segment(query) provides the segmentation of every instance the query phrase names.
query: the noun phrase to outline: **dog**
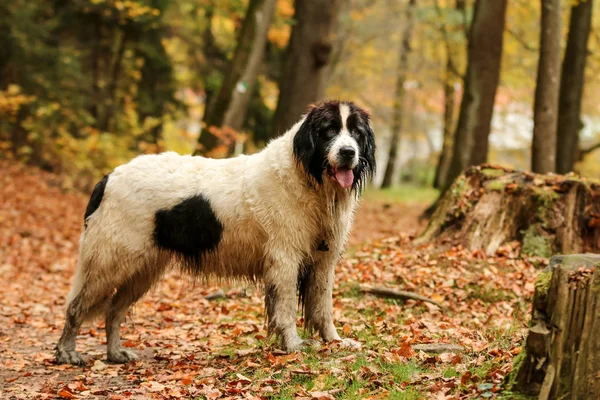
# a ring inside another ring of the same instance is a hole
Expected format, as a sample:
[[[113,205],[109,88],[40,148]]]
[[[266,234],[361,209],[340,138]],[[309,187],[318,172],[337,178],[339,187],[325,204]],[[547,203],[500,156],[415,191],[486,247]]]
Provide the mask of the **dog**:
[[[121,347],[120,326],[129,307],[141,298],[169,268],[174,267],[201,278],[240,279],[262,283],[265,291],[265,304],[268,332],[277,336],[284,351],[293,352],[319,343],[299,338],[296,325],[298,303],[302,304],[306,329],[318,332],[325,342],[340,341],[343,346],[360,348],[360,344],[350,339],[341,340],[334,325],[332,299],[335,266],[343,252],[355,209],[362,191],[375,172],[375,140],[368,113],[351,102],[328,101],[314,105],[290,130],[272,141],[258,154],[227,159],[212,159],[196,156],[182,156],[173,152],[138,156],[128,163],[118,167],[95,186],[85,212],[78,263],[73,285],[67,299],[66,321],[55,354],[58,363],[84,364],[83,358],[75,349],[76,334],[83,321],[105,314],[108,362],[125,363],[137,359],[136,354]]]

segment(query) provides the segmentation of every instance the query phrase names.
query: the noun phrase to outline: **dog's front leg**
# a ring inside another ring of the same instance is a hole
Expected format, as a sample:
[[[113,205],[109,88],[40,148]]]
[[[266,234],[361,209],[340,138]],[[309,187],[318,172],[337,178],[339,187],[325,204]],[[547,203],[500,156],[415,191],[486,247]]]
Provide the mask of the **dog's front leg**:
[[[267,267],[264,278],[265,282],[265,304],[268,322],[268,327],[269,333],[274,333],[280,338],[282,349],[287,352],[293,352],[301,349],[307,346],[315,346],[316,341],[310,340],[302,340],[298,334],[296,326],[296,315],[297,307],[296,298],[298,277],[299,263],[290,261],[290,258],[282,257],[276,257]]]
[[[335,276],[335,265],[337,264],[339,251],[333,249],[319,250],[314,256],[314,264],[306,269],[303,275],[303,281],[301,287],[304,305],[306,326],[319,332],[324,341],[340,341],[342,346],[352,348],[361,348],[360,342],[350,339],[342,339],[339,335],[335,327],[333,319],[333,288]]]

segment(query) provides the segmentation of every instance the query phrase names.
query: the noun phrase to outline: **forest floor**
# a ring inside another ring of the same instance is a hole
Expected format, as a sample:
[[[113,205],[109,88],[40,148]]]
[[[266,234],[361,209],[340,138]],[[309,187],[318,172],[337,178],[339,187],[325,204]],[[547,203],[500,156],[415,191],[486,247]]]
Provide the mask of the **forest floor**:
[[[449,243],[436,243],[414,248],[409,240],[425,226],[418,218],[431,196],[421,196],[417,189],[396,197],[393,193],[370,192],[357,216],[350,246],[337,270],[334,298],[335,320],[341,335],[361,341],[362,351],[347,351],[330,344],[317,351],[284,355],[266,334],[261,290],[234,284],[225,288],[226,298],[209,302],[203,297],[219,288],[196,285],[186,278],[172,272],[135,306],[122,331],[124,345],[139,352],[140,361],[126,365],[111,365],[106,360],[103,321],[82,327],[76,344],[88,361],[86,368],[54,364],[53,351],[64,322],[64,304],[76,264],[78,238],[82,228],[82,216],[89,196],[77,192],[65,193],[58,178],[46,172],[0,161],[0,275],[3,279],[0,292],[0,399],[75,398],[141,399],[152,398],[220,399],[225,398],[330,399],[362,399],[366,398],[423,399],[496,398],[521,343],[529,314],[534,278],[547,259],[519,259],[517,245],[502,247],[493,258]],[[383,299],[361,293],[360,285],[385,286],[422,294],[441,304]],[[424,344],[452,344],[438,354],[426,353],[418,348]],[[419,196],[419,203],[406,201]]]

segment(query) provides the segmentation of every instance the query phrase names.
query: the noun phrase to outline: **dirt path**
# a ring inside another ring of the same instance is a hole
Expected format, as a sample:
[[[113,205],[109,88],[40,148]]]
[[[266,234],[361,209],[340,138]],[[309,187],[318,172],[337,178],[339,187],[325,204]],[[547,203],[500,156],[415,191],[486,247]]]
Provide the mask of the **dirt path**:
[[[405,203],[393,203],[376,200],[368,200],[362,202],[361,206],[357,212],[355,218],[352,233],[349,241],[349,245],[354,247],[369,242],[377,241],[385,238],[403,235],[414,236],[418,234],[424,229],[426,222],[418,218],[428,205],[427,204]]]

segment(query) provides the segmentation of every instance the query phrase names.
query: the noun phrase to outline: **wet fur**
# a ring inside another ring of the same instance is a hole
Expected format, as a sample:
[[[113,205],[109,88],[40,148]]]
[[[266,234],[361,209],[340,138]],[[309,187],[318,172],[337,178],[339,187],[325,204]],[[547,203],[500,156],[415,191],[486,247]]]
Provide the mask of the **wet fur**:
[[[85,214],[85,229],[81,236],[78,265],[74,283],[68,298],[65,327],[56,349],[57,360],[62,363],[83,364],[83,359],[75,350],[76,333],[83,321],[104,313],[106,318],[108,361],[125,362],[135,359],[135,354],[121,347],[119,328],[128,308],[142,297],[170,267],[177,267],[200,278],[239,279],[264,282],[268,332],[279,335],[282,348],[288,351],[298,350],[305,344],[296,332],[297,290],[305,315],[305,326],[318,331],[325,341],[340,340],[333,323],[332,296],[334,267],[343,251],[360,191],[375,171],[374,138],[367,114],[352,103],[327,102],[313,106],[305,117],[282,136],[274,140],[260,153],[226,160],[218,160],[167,153],[141,156],[119,167],[96,186]],[[351,188],[343,189],[327,172],[335,159],[332,149],[350,145],[357,149],[357,157],[353,161],[354,181]]]

